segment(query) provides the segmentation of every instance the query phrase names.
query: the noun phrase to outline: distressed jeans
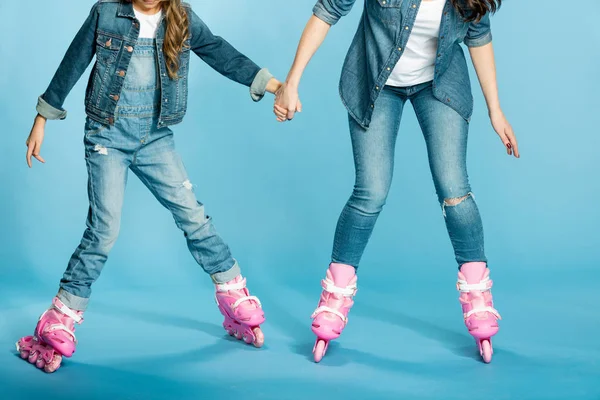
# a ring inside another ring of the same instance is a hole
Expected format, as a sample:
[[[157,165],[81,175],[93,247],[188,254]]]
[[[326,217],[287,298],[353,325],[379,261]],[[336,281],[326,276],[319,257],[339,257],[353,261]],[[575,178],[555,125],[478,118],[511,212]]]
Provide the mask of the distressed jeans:
[[[463,264],[469,262],[487,262],[484,250],[484,239],[482,221],[468,179],[466,164],[468,122],[454,110],[434,97],[432,90],[432,82],[403,88],[386,86],[377,101],[370,127],[367,131],[349,117],[351,139],[353,148],[356,176],[354,189],[338,220],[333,246],[332,261],[358,267],[377,220],[385,204],[392,181],[396,142],[405,103],[410,99],[425,139],[434,186],[459,268]]]
[[[87,308],[93,284],[99,277],[119,233],[121,213],[129,170],[137,176],[163,206],[171,212],[177,226],[182,230],[191,254],[204,271],[209,274],[215,283],[225,283],[239,275],[240,270],[227,245],[218,234],[202,204],[197,200],[180,156],[175,150],[173,132],[168,128],[157,128],[160,92],[156,75],[156,59],[152,40],[140,39],[135,49],[126,81],[118,105],[114,126],[106,126],[90,119],[86,120],[84,143],[88,178],[89,209],[83,238],[71,258],[61,281],[58,297],[67,307],[83,311]]]

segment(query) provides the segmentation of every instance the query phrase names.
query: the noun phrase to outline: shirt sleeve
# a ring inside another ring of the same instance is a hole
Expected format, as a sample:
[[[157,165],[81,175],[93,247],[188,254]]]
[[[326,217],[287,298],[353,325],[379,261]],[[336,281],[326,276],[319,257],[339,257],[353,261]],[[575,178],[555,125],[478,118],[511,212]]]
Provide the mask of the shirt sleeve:
[[[319,0],[316,4],[313,9],[313,14],[318,18],[330,25],[334,25],[344,16],[348,14],[351,10],[356,0]]]
[[[464,42],[467,47],[480,47],[488,44],[492,41],[491,24],[490,20],[489,13],[488,13],[482,17],[480,21],[476,22],[471,22],[468,29]]]

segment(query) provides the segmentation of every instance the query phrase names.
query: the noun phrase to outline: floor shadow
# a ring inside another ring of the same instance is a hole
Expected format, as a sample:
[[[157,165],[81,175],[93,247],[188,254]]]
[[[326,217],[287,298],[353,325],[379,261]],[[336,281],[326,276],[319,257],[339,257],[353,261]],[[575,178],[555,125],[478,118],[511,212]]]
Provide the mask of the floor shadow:
[[[291,372],[290,376],[282,377],[265,376],[260,378],[245,379],[242,375],[233,379],[225,372],[221,378],[203,378],[201,373],[196,377],[181,369],[164,368],[160,371],[148,370],[139,365],[133,371],[130,365],[109,366],[72,362],[52,374],[45,374],[22,359],[22,364],[3,375],[8,380],[2,388],[3,400],[17,400],[42,397],[46,400],[78,399],[93,400],[120,399],[135,400],[150,400],[175,399],[179,400],[216,399],[222,400],[248,398],[267,400],[322,398],[326,392],[329,399],[361,399],[368,398],[391,399],[397,396],[387,395],[371,385],[351,385],[323,380],[315,381],[311,378],[300,378]]]
[[[229,340],[234,340],[225,331],[223,326],[177,315],[163,313],[128,307],[120,304],[118,308],[104,303],[99,302],[94,305],[98,309],[111,309],[110,314],[128,319],[133,319],[154,324],[167,325],[180,328],[194,330],[202,332],[216,338],[223,338]]]
[[[375,319],[396,325],[414,332],[429,339],[434,340],[442,344],[456,355],[481,361],[477,345],[474,339],[466,333],[459,333],[424,320],[420,319],[395,311],[386,310],[372,306],[367,303],[361,303],[351,311],[356,315]],[[495,353],[499,351],[495,348]]]

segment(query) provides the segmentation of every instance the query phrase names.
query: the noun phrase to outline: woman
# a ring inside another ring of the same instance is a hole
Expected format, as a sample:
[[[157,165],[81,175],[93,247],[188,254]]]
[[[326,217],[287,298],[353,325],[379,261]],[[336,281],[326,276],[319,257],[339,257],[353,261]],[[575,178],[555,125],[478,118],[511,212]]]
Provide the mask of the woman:
[[[217,305],[224,318],[223,326],[229,334],[260,347],[265,342],[260,326],[265,320],[260,301],[249,294],[244,277],[228,246],[217,232],[202,204],[198,202],[181,159],[175,149],[173,132],[170,127],[182,121],[187,110],[188,76],[191,51],[224,76],[249,88],[253,101],[262,99],[266,91],[274,93],[280,84],[266,69],[262,69],[223,39],[214,35],[202,20],[185,4],[178,0],[100,0],[94,4],[88,17],[74,39],[46,92],[39,97],[35,122],[27,142],[27,162],[31,168],[31,156],[44,163],[40,154],[46,120],[65,119],[66,113],[62,106],[67,96],[95,55],[96,61],[90,77],[86,94],[85,156],[88,173],[89,210],[86,230],[63,275],[58,293],[53,299],[51,305],[40,317],[33,335],[21,338],[16,345],[21,357],[50,374],[59,368],[63,357],[72,357],[76,346],[75,323],[80,324],[90,299],[93,284],[99,277],[118,235],[124,194],[129,170],[139,177],[162,205],[169,210],[185,237],[192,256],[214,283]]]
[[[492,354],[491,338],[497,333],[499,314],[493,307],[489,274],[485,253],[482,223],[468,180],[466,165],[466,147],[473,102],[467,65],[460,43],[464,43],[468,48],[485,97],[492,125],[504,144],[509,155],[520,156],[514,133],[499,104],[489,16],[501,6],[501,0],[365,0],[363,14],[343,66],[339,93],[348,111],[356,174],[355,187],[338,220],[331,261],[325,278],[322,282],[323,291],[313,316],[312,330],[318,336],[313,351],[316,363],[320,361],[326,351],[329,341],[339,337],[346,324],[356,290],[356,271],[377,219],[386,200],[392,179],[395,143],[403,109],[407,100],[411,101],[425,138],[433,181],[459,268],[457,286],[465,324],[475,339],[485,362],[490,362]],[[274,111],[279,122],[293,119],[297,106],[298,88],[303,71],[333,25],[350,12],[356,0],[319,0],[301,38],[295,60],[286,80],[277,93]]]

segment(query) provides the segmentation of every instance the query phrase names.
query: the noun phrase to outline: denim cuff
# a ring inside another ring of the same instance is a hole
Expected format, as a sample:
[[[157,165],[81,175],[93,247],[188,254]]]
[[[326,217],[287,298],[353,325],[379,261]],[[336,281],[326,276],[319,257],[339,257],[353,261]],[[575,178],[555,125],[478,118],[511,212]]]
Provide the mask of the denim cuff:
[[[492,35],[491,31],[488,31],[487,33],[479,37],[475,38],[465,38],[464,42],[467,47],[480,47],[489,44],[492,40]]]
[[[67,111],[63,109],[58,109],[54,107],[49,104],[40,96],[38,99],[36,110],[40,115],[49,120],[61,120],[65,119],[67,115]]]
[[[340,19],[336,17],[326,10],[324,6],[319,1],[313,8],[313,13],[315,16],[331,26],[335,25],[339,20]]]
[[[258,102],[264,97],[268,83],[273,77],[273,75],[265,67],[258,72],[253,81],[250,87],[250,93],[253,101]]]
[[[77,311],[84,311],[88,308],[89,298],[84,298],[76,296],[68,292],[61,288],[60,288],[57,296],[60,301],[66,306],[71,309]]]
[[[241,274],[241,270],[236,260],[233,266],[229,270],[212,274],[211,278],[214,284],[224,284],[234,279]]]

